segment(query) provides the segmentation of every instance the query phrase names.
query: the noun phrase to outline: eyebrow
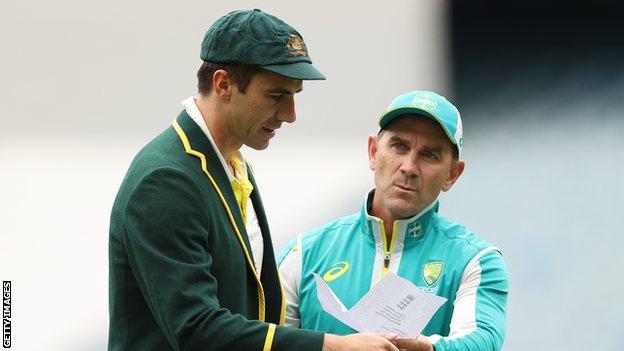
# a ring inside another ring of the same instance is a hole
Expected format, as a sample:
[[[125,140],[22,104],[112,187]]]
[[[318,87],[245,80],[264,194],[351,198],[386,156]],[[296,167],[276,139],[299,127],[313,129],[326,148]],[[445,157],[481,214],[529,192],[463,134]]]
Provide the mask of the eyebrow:
[[[398,141],[405,143],[407,143],[407,140],[404,138],[400,138],[402,137],[395,135],[391,135],[393,136],[390,136],[389,142]]]
[[[284,88],[276,88],[274,89],[270,89],[266,92],[271,93],[277,93],[289,95],[293,94],[291,91]],[[300,92],[303,91],[303,87],[301,87],[296,91],[294,92],[295,94]]]
[[[439,147],[426,147],[425,150],[431,152],[439,154],[442,154],[443,148]]]
[[[425,149],[427,151],[436,153],[441,154],[443,153],[443,147],[441,146],[433,146],[435,147],[426,146]],[[409,143],[409,141],[408,140],[397,135],[394,135],[390,136],[389,142],[398,142]]]

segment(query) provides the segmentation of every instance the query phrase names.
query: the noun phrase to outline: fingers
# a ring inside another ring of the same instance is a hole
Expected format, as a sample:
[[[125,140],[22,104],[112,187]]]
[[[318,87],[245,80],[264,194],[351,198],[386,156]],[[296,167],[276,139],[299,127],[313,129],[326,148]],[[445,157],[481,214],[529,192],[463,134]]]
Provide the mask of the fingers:
[[[377,333],[378,335],[383,337],[389,341],[393,341],[398,338],[398,335],[395,333]]]
[[[413,338],[398,338],[394,339],[393,343],[399,348],[402,349],[412,350],[416,350],[419,348],[417,348],[420,344],[420,339],[419,341],[417,336]]]
[[[394,342],[398,337],[399,336],[395,333],[376,333],[376,335],[380,336],[389,341],[387,344],[384,344],[384,349],[386,350],[397,351],[401,351],[395,346]]]
[[[410,338],[396,338],[393,342],[398,348],[402,350],[417,351],[433,351],[433,346],[425,336],[419,335],[418,337]]]
[[[388,342],[388,348],[385,350],[394,351],[400,351],[398,347],[393,344],[392,342]]]

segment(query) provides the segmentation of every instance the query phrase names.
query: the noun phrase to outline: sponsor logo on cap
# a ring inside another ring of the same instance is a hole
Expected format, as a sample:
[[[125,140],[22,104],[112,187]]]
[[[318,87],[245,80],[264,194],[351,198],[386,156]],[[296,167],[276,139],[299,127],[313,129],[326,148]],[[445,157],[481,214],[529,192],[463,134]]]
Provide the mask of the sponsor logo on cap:
[[[425,110],[433,110],[438,107],[438,102],[436,98],[431,94],[422,94],[415,97],[414,97],[412,101],[412,105],[417,108]]]
[[[422,268],[422,272],[423,278],[426,284],[430,286],[434,285],[439,279],[442,273],[444,266],[444,262],[429,262],[431,263],[424,264]]]
[[[300,57],[298,56],[303,56],[308,57],[308,52],[306,46],[303,40],[299,36],[292,34],[290,34],[286,47],[288,51],[289,56]]]

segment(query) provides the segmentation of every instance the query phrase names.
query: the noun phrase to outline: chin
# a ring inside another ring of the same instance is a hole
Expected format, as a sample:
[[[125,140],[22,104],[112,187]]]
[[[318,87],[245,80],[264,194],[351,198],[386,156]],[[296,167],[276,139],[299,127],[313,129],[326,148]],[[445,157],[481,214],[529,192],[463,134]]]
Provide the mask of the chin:
[[[392,214],[398,219],[403,219],[411,217],[416,214],[418,210],[416,204],[406,202],[405,200],[398,199],[392,202],[394,203],[389,207]]]
[[[244,144],[247,146],[255,150],[262,150],[266,149],[269,145],[269,144],[268,140],[266,143],[248,144]]]

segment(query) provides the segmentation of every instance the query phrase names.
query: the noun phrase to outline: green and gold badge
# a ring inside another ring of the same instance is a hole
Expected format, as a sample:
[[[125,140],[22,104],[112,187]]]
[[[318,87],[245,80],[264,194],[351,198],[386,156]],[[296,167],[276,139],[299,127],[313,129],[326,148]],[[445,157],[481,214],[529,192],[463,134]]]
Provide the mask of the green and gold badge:
[[[444,266],[444,262],[431,262],[423,265],[422,272],[423,278],[427,285],[430,286],[434,285],[439,279],[442,273]]]

